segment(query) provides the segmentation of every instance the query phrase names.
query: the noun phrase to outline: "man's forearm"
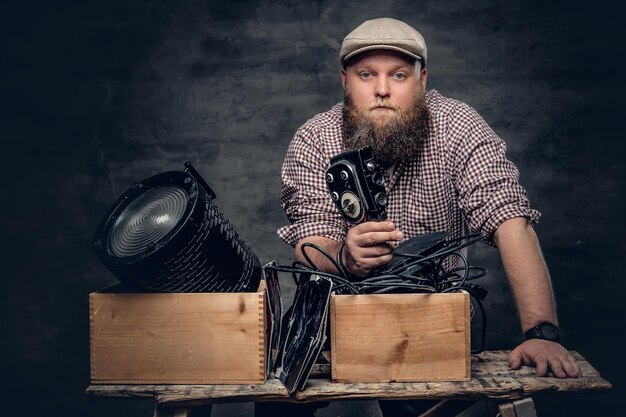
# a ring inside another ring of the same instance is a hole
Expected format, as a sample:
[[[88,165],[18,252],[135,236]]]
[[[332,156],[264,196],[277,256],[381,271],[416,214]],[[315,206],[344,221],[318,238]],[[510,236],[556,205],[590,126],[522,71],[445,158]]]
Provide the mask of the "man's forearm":
[[[538,323],[546,321],[557,324],[554,299],[549,275],[541,251],[536,234],[526,218],[516,218],[505,221],[496,231],[495,238],[518,311],[522,329],[524,332]]]
[[[295,247],[294,255],[297,260],[306,264],[308,263],[301,250],[302,244],[307,243],[311,243],[316,245],[323,249],[331,257],[336,260],[338,251],[342,243],[328,238],[316,236],[312,236],[301,239]],[[313,248],[305,248],[306,254],[320,271],[336,274],[338,272],[331,261],[318,251]]]

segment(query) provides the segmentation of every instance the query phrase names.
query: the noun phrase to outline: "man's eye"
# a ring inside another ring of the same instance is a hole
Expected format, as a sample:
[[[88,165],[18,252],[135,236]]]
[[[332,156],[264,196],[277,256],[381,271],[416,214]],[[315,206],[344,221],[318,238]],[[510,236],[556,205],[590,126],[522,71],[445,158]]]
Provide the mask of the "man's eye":
[[[406,75],[403,73],[395,73],[394,76],[395,79],[402,80],[406,79]]]
[[[360,75],[361,78],[366,79],[373,77],[371,76],[373,75],[369,72],[361,72]]]

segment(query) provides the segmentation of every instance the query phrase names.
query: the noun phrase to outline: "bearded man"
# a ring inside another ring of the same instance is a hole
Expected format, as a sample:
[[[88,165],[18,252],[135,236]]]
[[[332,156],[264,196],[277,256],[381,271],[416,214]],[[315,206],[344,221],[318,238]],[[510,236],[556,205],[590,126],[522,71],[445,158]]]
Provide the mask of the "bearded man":
[[[488,243],[498,248],[516,304],[525,341],[510,353],[510,366],[516,370],[522,365],[535,366],[537,376],[544,376],[549,372],[560,378],[579,377],[580,369],[576,361],[560,343],[555,306],[550,280],[533,226],[540,214],[530,207],[526,192],[518,182],[518,169],[505,157],[505,144],[471,107],[459,101],[444,97],[435,90],[426,90],[427,74],[427,47],[421,34],[404,22],[388,18],[365,21],[343,40],[340,55],[344,102],[311,119],[298,129],[290,145],[283,165],[281,204],[292,224],[278,229],[278,236],[294,247],[296,258],[305,263],[299,247],[307,242],[319,245],[329,253],[339,255],[338,261],[352,275],[363,278],[372,270],[391,261],[395,245],[414,236],[439,231],[446,231],[454,238],[479,231]],[[389,198],[387,207],[388,221],[366,222],[353,226],[344,220],[329,197],[324,175],[332,157],[339,153],[367,145],[372,146],[375,156],[386,169],[385,187]],[[322,256],[309,251],[316,265],[327,272],[337,272],[331,262]]]

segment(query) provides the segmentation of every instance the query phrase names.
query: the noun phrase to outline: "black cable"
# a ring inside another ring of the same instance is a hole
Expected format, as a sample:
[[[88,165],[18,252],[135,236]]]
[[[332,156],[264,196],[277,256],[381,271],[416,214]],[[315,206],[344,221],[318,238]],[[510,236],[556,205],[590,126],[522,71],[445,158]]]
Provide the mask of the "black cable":
[[[348,276],[340,264],[337,260],[328,254],[324,249],[319,246],[308,242],[301,245],[301,251],[303,255],[309,264],[317,271],[319,270],[312,261],[306,254],[305,248],[310,247],[318,251],[329,260],[332,264],[341,274],[344,279],[348,280]]]
[[[399,292],[443,293],[466,291],[478,306],[481,312],[483,326],[482,331],[480,349],[472,350],[472,354],[483,352],[485,346],[487,322],[484,307],[480,298],[475,289],[480,287],[466,282],[485,276],[487,272],[485,268],[469,265],[467,257],[458,251],[478,241],[483,237],[479,234],[472,234],[447,240],[442,247],[427,255],[413,254],[394,254],[407,260],[390,269],[386,270],[380,275],[369,276],[357,281],[351,281],[347,272],[339,262],[319,246],[308,242],[301,245],[301,252],[308,265],[300,261],[293,262],[292,266],[276,265],[265,268],[279,272],[290,272],[298,285],[300,279],[297,275],[308,274],[314,274],[331,279],[334,292],[355,294]],[[340,275],[320,271],[307,252],[308,248],[318,251],[334,266]],[[464,266],[446,270],[442,265],[451,257],[459,257],[462,261]]]
[[[341,282],[343,286],[346,286],[352,289],[355,294],[359,293],[358,288],[353,285],[350,281],[331,273],[328,273],[317,270],[307,269],[301,269],[288,266],[281,265],[277,265],[273,266],[269,265],[269,266],[264,267],[269,270],[273,270],[279,272],[303,273],[312,274],[325,277],[330,278],[334,286],[335,282]]]
[[[458,282],[464,279],[459,275],[455,273],[458,271],[453,270],[449,270],[442,278],[441,283],[449,283]],[[481,271],[475,275],[468,275],[466,281],[474,280],[482,277],[486,275],[486,269],[481,267],[473,266],[469,266],[470,271],[476,270]],[[450,279],[446,277],[449,275],[456,275],[459,279]]]
[[[463,264],[462,268],[460,267],[456,269],[464,271],[463,276],[459,285],[464,285],[469,275],[469,266],[467,258],[463,254],[459,252],[454,252],[440,259],[437,265],[437,272],[443,269],[444,273],[443,276],[445,276],[446,272],[443,268],[443,262],[449,258],[454,256],[458,257],[462,260]],[[437,279],[437,283],[440,287],[440,291],[443,290],[442,281],[442,277],[438,275]]]
[[[318,271],[319,269],[308,255],[306,252],[306,247],[313,247],[324,254],[326,254],[326,253],[322,248],[310,243],[305,243],[301,245],[300,249],[303,256],[308,263],[310,268],[314,270],[314,271]]]
[[[296,267],[300,266],[307,269],[310,267],[305,264],[299,261],[295,261],[292,263],[292,267],[295,268],[293,272],[292,270],[292,278],[293,278],[296,285],[297,287],[299,284],[299,280],[296,271],[301,270]]]

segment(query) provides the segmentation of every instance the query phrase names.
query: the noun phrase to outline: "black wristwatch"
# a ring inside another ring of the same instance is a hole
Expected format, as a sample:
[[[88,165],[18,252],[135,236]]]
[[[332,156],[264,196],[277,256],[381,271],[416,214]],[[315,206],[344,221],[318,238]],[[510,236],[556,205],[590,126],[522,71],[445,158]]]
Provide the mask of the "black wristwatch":
[[[555,342],[560,343],[561,340],[559,327],[549,322],[542,322],[533,327],[525,332],[524,336],[525,340],[534,339],[542,339]]]

